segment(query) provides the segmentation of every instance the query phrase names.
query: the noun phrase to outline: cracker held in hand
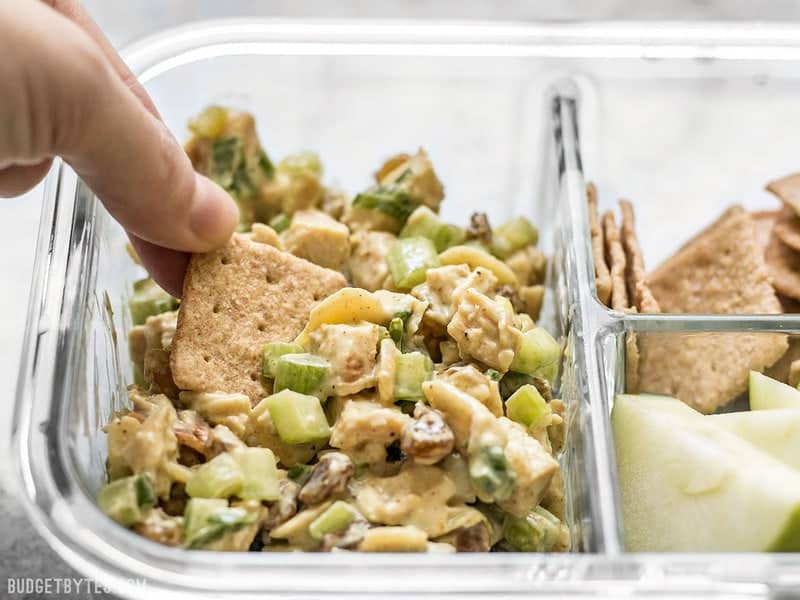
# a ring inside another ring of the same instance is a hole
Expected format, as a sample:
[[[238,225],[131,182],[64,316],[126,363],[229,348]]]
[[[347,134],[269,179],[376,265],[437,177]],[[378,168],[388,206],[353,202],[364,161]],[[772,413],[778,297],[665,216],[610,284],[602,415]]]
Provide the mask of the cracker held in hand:
[[[588,212],[590,231],[592,253],[595,273],[595,282],[598,299],[604,304],[609,305],[611,297],[611,279],[608,267],[605,258],[605,247],[603,231],[599,218],[597,195],[596,186],[592,183],[587,184]]]
[[[781,306],[770,283],[762,249],[757,240],[754,219],[743,209],[737,206],[729,209],[715,222],[684,246],[650,276],[651,289],[663,312],[713,314],[773,314],[781,312]],[[787,349],[786,336],[781,334],[644,334],[639,336],[640,354],[640,389],[644,392],[674,395],[691,406],[705,413],[713,412],[746,390],[749,370],[762,370],[776,362]]]
[[[204,254],[197,254],[192,257],[184,283],[183,297],[171,354],[171,366],[174,379],[181,390],[236,393],[245,393],[255,403],[267,394],[261,378],[261,350],[264,344],[275,341],[291,341],[301,332],[307,321],[311,308],[318,302],[346,285],[346,281],[340,273],[321,267],[265,244],[253,241],[247,236],[236,234],[224,248]]]

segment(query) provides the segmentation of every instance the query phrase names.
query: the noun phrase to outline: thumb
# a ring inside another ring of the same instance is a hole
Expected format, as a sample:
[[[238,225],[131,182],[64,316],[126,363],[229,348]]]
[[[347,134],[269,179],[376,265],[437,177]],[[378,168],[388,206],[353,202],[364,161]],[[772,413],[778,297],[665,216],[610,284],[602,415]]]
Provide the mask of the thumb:
[[[118,76],[98,46],[74,23],[37,2],[0,3],[0,45],[17,51],[14,62],[0,59],[0,73],[26,85],[0,88],[0,107],[5,93],[13,96],[7,106],[19,108],[23,117],[12,125],[12,134],[6,141],[11,158],[20,162],[40,160],[54,154],[61,155],[95,192],[115,218],[134,236],[156,245],[183,251],[207,251],[226,242],[238,222],[238,210],[233,200],[222,188],[194,171],[188,157],[163,124],[148,111]]]

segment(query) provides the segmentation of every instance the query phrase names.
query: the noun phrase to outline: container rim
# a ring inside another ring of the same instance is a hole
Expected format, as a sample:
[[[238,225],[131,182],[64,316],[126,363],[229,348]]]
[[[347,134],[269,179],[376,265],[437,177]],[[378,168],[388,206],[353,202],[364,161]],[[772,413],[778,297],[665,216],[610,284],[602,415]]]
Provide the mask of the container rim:
[[[369,586],[399,579],[419,587],[422,571],[440,577],[447,594],[492,591],[511,594],[613,592],[673,592],[695,598],[697,594],[762,595],[769,591],[763,575],[780,573],[780,586],[800,586],[800,558],[755,554],[721,555],[688,555],[578,554],[560,555],[504,554],[475,556],[315,555],[313,566],[326,574],[325,580],[314,584],[308,554],[271,555],[267,570],[263,557],[194,552],[188,569],[187,552],[158,546],[116,526],[85,498],[67,498],[41,476],[52,476],[47,423],[32,418],[38,390],[57,383],[39,361],[68,333],[59,329],[60,318],[66,309],[60,258],[77,233],[62,226],[73,217],[60,198],[71,190],[59,165],[48,176],[20,368],[11,441],[23,506],[41,534],[70,564],[122,594],[137,594],[136,576],[150,576],[153,584],[145,589],[149,597],[194,598],[203,593],[256,596],[253,585],[274,576],[273,593],[331,592],[333,584],[342,596],[374,592]],[[129,46],[122,55],[143,81],[202,56],[204,46],[234,53],[245,51],[274,54],[326,54],[559,57],[800,60],[800,26],[776,25],[649,23],[644,22],[491,24],[417,23],[412,22],[244,20],[239,19],[195,23],[161,32]],[[783,319],[800,332],[800,318],[713,317],[723,327],[744,320],[761,332],[775,326],[784,332]],[[639,314],[623,319],[633,327],[659,321]],[[695,326],[703,317],[676,316],[674,323]],[[191,576],[205,572],[208,587],[199,591]],[[351,590],[353,573],[355,568],[365,581]],[[665,576],[676,565],[683,568],[673,580]],[[70,513],[83,510],[84,517],[78,522]],[[181,577],[175,576],[175,565],[187,569]],[[30,451],[31,437],[36,437],[35,457]],[[598,317],[592,313],[584,323],[591,325]],[[569,196],[579,189],[574,179]],[[92,530],[81,526],[92,521]]]

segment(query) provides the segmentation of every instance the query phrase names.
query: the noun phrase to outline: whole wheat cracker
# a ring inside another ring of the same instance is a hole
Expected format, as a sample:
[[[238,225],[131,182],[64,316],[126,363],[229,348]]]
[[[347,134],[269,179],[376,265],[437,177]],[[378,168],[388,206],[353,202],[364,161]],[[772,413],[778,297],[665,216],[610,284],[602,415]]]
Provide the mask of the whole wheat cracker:
[[[625,276],[626,270],[626,260],[620,237],[620,233],[615,220],[614,214],[610,211],[603,213],[602,222],[605,241],[605,257],[610,270],[611,282],[611,308],[618,310],[624,310],[630,307],[626,286]]]
[[[292,341],[305,326],[311,308],[319,301],[346,285],[346,281],[340,273],[321,267],[265,244],[256,242],[244,235],[235,234],[225,247],[211,252],[193,255],[184,281],[183,296],[171,352],[171,368],[176,385],[183,390],[236,393],[245,393],[255,403],[268,393],[261,378],[261,350],[264,344],[274,341]]]
[[[603,231],[599,218],[597,192],[595,185],[590,182],[587,186],[587,192],[588,212],[592,253],[595,275],[595,282],[598,299],[604,304],[609,305],[611,296],[611,279],[609,269],[605,257],[605,247]]]
[[[767,263],[772,284],[777,292],[783,295],[800,301],[800,254],[784,244],[777,236],[773,236],[766,250],[765,259]]]
[[[781,306],[770,283],[762,249],[757,241],[754,220],[743,208],[736,206],[725,211],[718,219],[680,249],[650,276],[651,289],[663,312],[706,314],[772,314],[781,312]],[[749,370],[762,370],[776,362],[787,349],[786,336],[781,334],[643,334],[639,336],[640,363],[639,380],[641,391],[673,395],[702,412],[709,413],[728,403],[746,389]]]
[[[790,209],[784,208],[774,225],[773,232],[775,236],[779,238],[782,243],[796,251],[800,251],[800,218]]]
[[[766,189],[780,199],[785,205],[793,210],[795,214],[800,215],[800,173],[794,173],[768,183]]]
[[[629,303],[641,313],[661,313],[658,303],[653,296],[646,277],[642,252],[635,231],[635,223],[634,210],[630,201],[622,199],[619,203],[621,212],[621,233],[622,243],[626,258],[626,281]]]
[[[776,210],[772,211],[758,211],[750,212],[755,224],[756,239],[759,246],[766,250],[773,233],[773,229],[778,219],[782,212],[781,210]]]

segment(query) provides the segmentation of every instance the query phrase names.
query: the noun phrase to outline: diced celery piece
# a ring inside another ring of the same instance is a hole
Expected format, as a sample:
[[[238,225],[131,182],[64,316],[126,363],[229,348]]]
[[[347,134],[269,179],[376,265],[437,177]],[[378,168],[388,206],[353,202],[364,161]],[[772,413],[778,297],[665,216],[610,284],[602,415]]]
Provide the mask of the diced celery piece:
[[[403,224],[420,203],[411,198],[405,189],[399,185],[392,184],[374,186],[357,195],[353,201],[353,207],[379,211],[392,217]]]
[[[223,452],[198,468],[186,486],[186,492],[190,497],[211,498],[227,498],[237,494],[241,491],[243,484],[243,476],[238,462],[228,452]]]
[[[330,436],[330,429],[319,399],[313,396],[302,394],[286,389],[264,399],[272,421],[282,441],[291,444],[298,444],[326,439]]]
[[[239,507],[229,507],[227,501],[223,499],[192,498],[188,501],[184,516],[184,535],[183,546],[187,548],[201,548],[218,539],[227,533],[236,531],[255,522],[257,515]]]
[[[492,236],[492,252],[498,257],[503,259],[507,258],[516,251],[528,245],[535,245],[538,241],[538,231],[525,217],[519,216],[511,219],[494,229]]]
[[[237,169],[243,162],[243,151],[241,142],[238,137],[232,136],[217,139],[212,143],[209,175],[214,181],[227,190],[231,190],[234,185],[235,173]]]
[[[469,468],[470,478],[480,498],[485,501],[503,501],[511,495],[516,485],[516,475],[506,457],[503,448],[493,445],[481,447],[478,453],[470,459]]]
[[[558,367],[558,360],[560,356],[560,347],[557,341],[542,327],[536,327],[523,334],[518,344],[514,358],[510,366],[510,370],[533,376],[541,376],[552,382]]]
[[[228,114],[225,108],[218,106],[209,106],[196,116],[191,119],[188,126],[191,132],[201,137],[215,139],[223,133],[227,120]]]
[[[104,486],[98,493],[97,500],[100,509],[115,521],[125,526],[130,526],[140,521],[143,517],[143,509],[155,506],[156,498],[152,485],[148,477],[140,474],[118,479]]]
[[[269,221],[269,226],[273,228],[277,233],[281,233],[286,230],[291,226],[291,218],[284,213],[280,213]]]
[[[507,513],[503,525],[503,535],[505,539],[515,550],[525,552],[541,552],[551,550],[559,539],[561,523],[554,515],[540,506],[536,506],[523,520]]]
[[[275,367],[274,391],[279,391],[287,389],[303,394],[311,395],[323,400],[330,394],[329,378],[331,369],[329,363],[323,359],[311,354],[301,353],[299,354],[287,354],[280,356],[277,360]]]
[[[262,375],[267,378],[275,378],[277,362],[280,357],[287,354],[301,354],[304,350],[300,344],[281,342],[272,342],[265,345],[262,350]]]
[[[306,173],[314,175],[318,178],[322,176],[323,168],[319,157],[316,153],[308,151],[303,151],[297,153],[288,155],[281,160],[278,165],[278,170],[290,174],[299,174]]]
[[[148,317],[177,309],[177,302],[174,298],[161,288],[150,278],[146,278],[135,282],[133,286],[133,293],[129,301],[129,307],[134,325],[143,325]]]
[[[387,254],[387,263],[394,283],[398,288],[408,290],[425,281],[425,275],[428,269],[438,267],[440,263],[436,249],[430,239],[419,237],[397,239],[390,247]]]
[[[238,464],[241,471],[243,482],[241,489],[238,493],[238,497],[246,500],[273,501],[280,497],[280,485],[275,456],[270,449],[258,447],[247,447],[236,450],[233,455]]]
[[[335,533],[344,529],[351,524],[355,517],[354,511],[349,504],[341,500],[335,502],[309,525],[309,533],[313,539],[321,540],[326,534]]]
[[[437,252],[441,252],[450,247],[463,243],[466,238],[466,232],[460,227],[442,222],[436,213],[426,206],[419,206],[409,217],[399,236],[400,238],[423,237],[431,240],[436,248]]]
[[[501,380],[502,376],[500,372],[494,369],[490,368],[485,371],[485,374],[490,380],[498,382]]]
[[[551,422],[552,412],[551,407],[541,395],[535,386],[528,384],[519,388],[506,402],[506,411],[508,418],[521,424],[531,429],[541,429],[548,426]]]
[[[431,381],[433,374],[433,364],[430,357],[420,352],[410,352],[412,353],[400,354],[396,358],[394,389],[394,397],[396,401],[405,400],[410,400],[414,401],[423,399],[422,384],[426,381]]]

